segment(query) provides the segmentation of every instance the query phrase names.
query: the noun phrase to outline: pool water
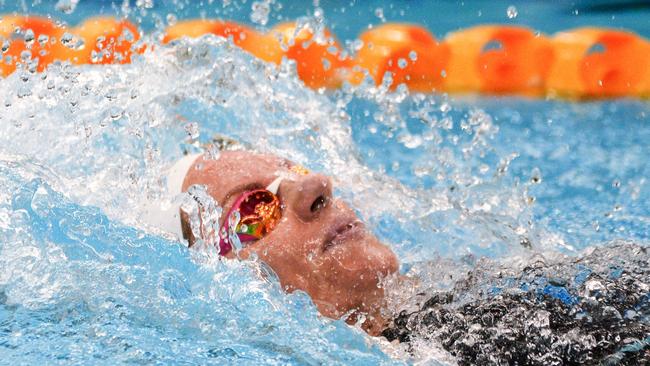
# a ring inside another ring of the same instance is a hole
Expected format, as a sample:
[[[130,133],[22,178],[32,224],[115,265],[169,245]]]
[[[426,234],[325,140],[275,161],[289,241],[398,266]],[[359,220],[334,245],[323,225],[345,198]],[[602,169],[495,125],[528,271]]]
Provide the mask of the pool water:
[[[193,252],[140,220],[147,202],[155,201],[163,207],[180,198],[165,196],[160,172],[188,150],[193,151],[216,134],[227,135],[251,147],[290,158],[307,167],[332,175],[339,194],[352,204],[374,232],[398,253],[404,273],[424,262],[434,263],[425,275],[433,288],[447,286],[442,273],[458,274],[474,263],[467,258],[487,257],[503,266],[533,256],[577,255],[583,250],[623,240],[647,246],[650,238],[650,143],[650,102],[630,99],[582,103],[503,97],[411,95],[401,88],[394,92],[366,85],[323,94],[303,87],[290,63],[278,69],[250,57],[221,38],[204,37],[150,50],[129,65],[97,67],[52,66],[45,74],[15,73],[0,82],[0,348],[0,359],[9,364],[61,363],[110,364],[117,362],[189,364],[219,363],[256,364],[396,364],[417,362],[398,347],[367,337],[360,329],[320,317],[305,293],[284,294],[272,274],[262,264],[221,261],[209,253]],[[495,22],[527,24],[548,32],[586,24],[625,27],[648,37],[647,6],[610,10],[602,3],[578,2],[572,7],[536,2],[516,3],[518,16],[508,18],[506,2],[397,2],[389,3],[322,2],[326,22],[342,40],[351,40],[368,24],[386,20],[421,22],[438,35],[471,24]],[[18,10],[48,14],[72,23],[99,12],[114,15],[124,12],[153,34],[172,17],[220,16],[249,22],[251,1],[193,3],[188,1],[122,2],[81,1],[70,15],[57,10],[54,2],[0,2],[2,13]],[[295,5],[272,1],[268,24],[316,12],[313,4]],[[449,362],[448,355],[432,344],[429,351],[417,354],[432,364]]]

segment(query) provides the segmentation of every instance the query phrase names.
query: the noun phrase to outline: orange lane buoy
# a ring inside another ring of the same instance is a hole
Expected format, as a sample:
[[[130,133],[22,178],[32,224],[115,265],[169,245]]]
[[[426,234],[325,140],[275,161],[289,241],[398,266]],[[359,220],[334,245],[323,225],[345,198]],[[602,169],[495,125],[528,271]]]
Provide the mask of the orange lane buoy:
[[[69,61],[75,64],[95,64],[130,63],[132,54],[137,51],[142,53],[143,49],[134,49],[134,45],[140,37],[136,26],[126,20],[120,20],[109,17],[96,17],[88,19],[78,26],[70,30],[74,39],[61,41],[67,45],[56,54],[57,59]]]
[[[355,70],[351,75],[350,81],[354,84],[361,82],[365,74],[357,68],[365,70],[371,75],[377,85],[381,84],[386,72],[390,72],[392,77],[391,89],[402,83],[407,85],[411,91],[430,92],[439,88],[443,82],[443,71],[449,59],[449,49],[447,45],[438,43],[434,36],[421,26],[406,24],[385,24],[362,33],[360,39],[363,43],[354,60]]]
[[[21,33],[30,28],[35,34],[58,34],[62,32],[63,28],[55,23],[50,19],[37,16],[28,16],[0,15],[0,36],[5,37],[13,33]]]
[[[644,81],[641,88],[640,92],[640,96],[650,98],[650,41],[644,40],[643,42],[645,51],[643,51],[646,56],[647,54],[646,63],[646,67]]]
[[[553,51],[549,41],[546,37],[536,34],[528,28],[514,26],[484,25],[458,31],[447,36],[446,41],[451,50],[451,56],[446,73],[445,88],[450,91],[457,91],[536,94],[543,92],[545,78],[553,55]]]
[[[348,66],[348,60],[343,57],[341,47],[330,31],[325,28],[321,35],[315,34],[307,25],[298,30],[294,22],[278,24],[269,32],[267,40],[271,47],[280,47],[281,53],[280,58],[272,61],[279,63],[283,54],[288,58],[296,61],[298,77],[310,88],[334,88],[341,85],[343,78],[344,68]]]
[[[215,25],[218,21],[202,19],[197,19],[193,20],[181,21],[173,25],[167,27],[162,40],[163,45],[175,40],[184,37],[196,38],[206,34],[214,33]],[[237,37],[233,37],[233,41],[239,38],[239,34],[236,34]]]
[[[274,44],[273,40],[263,35],[251,28],[234,22],[213,20],[189,20],[180,22],[167,28],[164,36],[162,42],[167,43],[182,37],[199,37],[205,34],[213,34],[232,39],[234,44],[257,57],[266,61],[274,61],[281,58],[281,50],[279,46]]]
[[[36,62],[36,70],[40,72],[44,70],[54,59],[54,54],[53,50],[59,46],[58,40],[64,32],[64,28],[56,24],[52,21],[46,18],[35,16],[10,16],[5,15],[0,17],[0,44],[2,48],[0,55],[0,76],[6,76],[12,73],[20,63],[32,62]]]
[[[551,40],[557,56],[552,66],[547,82],[548,91],[552,95],[560,95],[574,97],[613,97],[642,94],[644,89],[643,80],[650,71],[650,54],[645,41],[635,34],[617,30],[590,28],[582,28],[559,33]]]

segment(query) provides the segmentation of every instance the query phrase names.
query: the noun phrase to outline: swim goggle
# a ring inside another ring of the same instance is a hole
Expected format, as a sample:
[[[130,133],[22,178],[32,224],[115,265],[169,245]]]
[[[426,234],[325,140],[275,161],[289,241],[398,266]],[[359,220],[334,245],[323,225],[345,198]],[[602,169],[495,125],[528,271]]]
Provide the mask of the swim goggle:
[[[238,197],[229,212],[219,232],[219,251],[220,255],[225,255],[231,251],[233,247],[238,251],[244,243],[259,240],[272,231],[280,220],[282,215],[280,201],[276,194],[283,178],[278,178],[264,189],[259,189],[246,192]]]
[[[219,234],[220,239],[219,244],[219,251],[220,255],[225,255],[235,248],[238,252],[244,243],[260,240],[274,229],[282,217],[282,213],[280,201],[277,195],[278,190],[283,178],[279,177],[264,189],[259,189],[246,192],[239,196],[229,211],[225,221],[222,225]],[[301,166],[295,165],[290,168],[290,171],[300,175],[305,175],[310,172]]]

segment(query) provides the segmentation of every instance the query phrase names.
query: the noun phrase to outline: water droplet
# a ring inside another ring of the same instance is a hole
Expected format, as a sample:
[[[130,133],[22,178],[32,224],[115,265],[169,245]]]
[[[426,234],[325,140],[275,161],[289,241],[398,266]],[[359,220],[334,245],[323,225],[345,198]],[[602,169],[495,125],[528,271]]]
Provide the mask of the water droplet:
[[[200,135],[199,127],[198,123],[194,122],[190,122],[185,125],[185,130],[189,137],[193,140],[197,139]]]
[[[126,41],[129,42],[135,42],[136,39],[135,36],[131,30],[127,28],[125,28],[120,36],[121,39]]]
[[[16,94],[18,98],[23,98],[32,95],[31,89],[29,88],[25,85],[24,85],[20,87],[19,87]]]
[[[335,45],[331,45],[327,48],[327,52],[333,55],[336,55],[338,53],[339,49]]]
[[[378,18],[383,22],[387,21],[386,20],[385,15],[384,17],[384,12],[383,8],[376,8],[374,12],[375,16]]]
[[[41,46],[45,46],[49,40],[49,36],[44,34],[42,34],[38,36],[38,42]]]
[[[393,74],[390,72],[388,71],[384,73],[382,80],[381,87],[385,89],[388,89],[393,83]]]
[[[418,135],[415,135],[407,134],[402,136],[397,140],[401,143],[406,147],[410,149],[414,149],[419,147],[422,145],[423,141],[422,137]]]
[[[113,120],[116,120],[122,117],[123,113],[123,110],[120,108],[116,106],[114,107],[113,107],[109,110],[110,116]]]
[[[412,61],[416,61],[417,59],[417,52],[413,50],[409,52],[409,59]]]
[[[318,7],[317,6],[314,10],[314,17],[319,20],[322,20],[324,16],[324,11],[322,8]]]
[[[71,33],[65,32],[61,37],[60,41],[62,45],[69,48],[73,48],[73,46],[72,42],[74,37],[73,36]]]
[[[79,0],[58,0],[58,1],[55,6],[55,8],[59,11],[61,11],[67,14],[72,14],[75,10]]]
[[[516,7],[514,5],[510,5],[507,9],[506,14],[507,12],[507,16],[509,19],[513,19],[517,17],[518,16],[518,12]]]
[[[448,130],[452,129],[453,127],[453,122],[452,118],[448,117],[446,117],[441,119],[439,124],[441,128]]]
[[[602,312],[602,316],[606,318],[610,318],[607,320],[614,321],[618,321],[622,320],[622,316],[618,310],[612,306],[604,306]]]
[[[253,2],[251,7],[252,11],[250,15],[250,20],[254,23],[262,25],[267,25],[271,8],[271,4],[274,3],[274,0],[263,0],[261,1],[257,1]]]
[[[323,65],[323,69],[326,71],[330,69],[331,67],[331,63],[328,59],[324,58],[322,60]]]
[[[542,179],[541,173],[539,169],[540,168],[534,167],[531,173],[531,183],[536,184],[537,184],[541,183]]]
[[[21,51],[20,58],[22,62],[26,62],[31,59],[32,55],[31,51],[27,50]]]
[[[222,238],[239,248],[240,246],[239,240],[234,233],[234,226],[229,227],[230,234],[223,227],[221,231],[218,228],[218,224],[222,211],[212,197],[207,193],[206,186],[202,185],[192,185],[188,190],[184,196],[180,209],[188,218],[190,229],[195,238],[200,238],[202,243],[200,245],[206,249],[218,245],[218,241]],[[239,213],[235,211],[232,219],[235,224],[239,222]],[[198,241],[195,245],[199,244]]]
[[[168,15],[167,13],[166,19],[169,26],[172,26],[176,24],[177,22],[177,17],[175,14],[171,13],[169,13]]]
[[[102,53],[94,50],[92,50],[91,53],[91,63],[98,63],[100,62],[102,57]]]
[[[601,294],[601,292],[605,291],[605,287],[600,281],[593,279],[592,279],[585,282],[584,293],[583,295],[586,297],[595,297]]]
[[[207,146],[205,154],[204,159],[218,160],[220,158],[221,150],[220,150],[218,145],[213,143]]]
[[[636,318],[638,314],[636,311],[629,309],[627,310],[626,310],[624,314],[625,314],[625,318],[628,319],[632,320]]]
[[[154,0],[136,0],[136,7],[140,8],[141,9],[150,9],[154,7]]]
[[[600,225],[598,221],[596,220],[592,222],[592,226],[595,231],[598,232],[600,231]]]
[[[24,38],[23,36],[25,43],[29,46],[31,46],[33,43],[35,39],[35,35],[32,29],[28,29],[25,31]]]
[[[407,65],[408,64],[406,59],[402,58],[399,58],[397,62],[398,66],[400,69],[404,69]]]

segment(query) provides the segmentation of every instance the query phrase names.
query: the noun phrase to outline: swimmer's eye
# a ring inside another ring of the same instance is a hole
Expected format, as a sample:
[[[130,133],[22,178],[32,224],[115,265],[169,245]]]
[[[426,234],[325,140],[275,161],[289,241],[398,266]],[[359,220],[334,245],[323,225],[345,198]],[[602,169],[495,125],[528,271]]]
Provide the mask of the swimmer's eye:
[[[230,210],[224,222],[220,231],[220,239],[219,246],[220,254],[224,255],[230,251],[233,247],[243,243],[256,241],[262,238],[272,231],[279,222],[282,216],[280,201],[275,193],[267,189],[259,189],[246,192],[238,198]],[[231,241],[231,235],[236,236],[239,242]]]
[[[320,210],[326,206],[327,202],[327,198],[322,195],[318,197],[317,197],[315,201],[312,203],[311,208],[310,207],[312,213],[318,212]]]

